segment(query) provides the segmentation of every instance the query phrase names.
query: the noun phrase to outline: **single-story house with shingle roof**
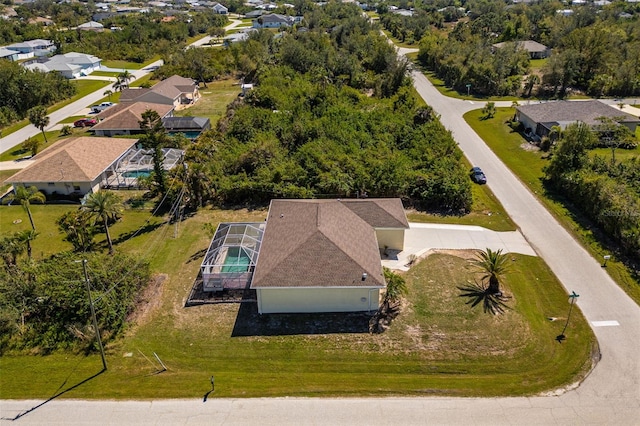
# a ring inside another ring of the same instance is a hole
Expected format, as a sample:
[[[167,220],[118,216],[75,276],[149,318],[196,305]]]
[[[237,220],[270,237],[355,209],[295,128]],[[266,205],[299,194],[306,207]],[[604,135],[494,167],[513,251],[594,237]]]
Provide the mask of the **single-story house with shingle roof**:
[[[524,40],[526,41],[507,42],[503,42],[494,44],[491,46],[495,49],[500,49],[510,44],[512,45],[515,43],[518,49],[525,50],[529,53],[531,59],[539,59],[546,58],[550,55],[551,51],[548,47],[542,44],[532,40]]]
[[[101,183],[107,181],[111,166],[119,160],[136,143],[138,139],[80,137],[64,140],[41,152],[35,158],[35,162],[10,177],[5,181],[15,186],[35,186],[44,193],[49,195],[55,193],[63,195],[75,194],[79,196],[99,190]]]
[[[81,30],[89,31],[93,31],[100,32],[104,31],[104,27],[101,23],[94,21],[90,21],[77,26],[79,27],[76,27]]]
[[[266,14],[268,15],[263,15],[254,20],[252,24],[253,28],[271,28],[288,27],[292,26],[295,22],[293,17],[283,15],[279,14]]]
[[[557,101],[528,105],[516,106],[516,118],[524,125],[525,129],[531,129],[531,132],[541,137],[548,135],[552,127],[559,126],[563,129],[571,123],[582,122],[591,126],[600,124],[599,117],[607,117],[613,119],[620,124],[624,125],[634,132],[640,122],[639,118],[596,100],[587,101]]]
[[[131,135],[144,133],[142,132],[139,122],[143,120],[142,115],[146,110],[153,110],[157,112],[161,118],[171,117],[174,109],[173,105],[148,103],[146,102],[137,102],[133,103],[120,103],[110,107],[95,116],[100,122],[91,128],[96,136],[108,136]]]
[[[156,83],[152,88],[128,88],[123,90],[120,97],[120,103],[143,102],[172,105],[176,107],[180,105],[191,104],[197,101],[200,97],[198,86],[192,79],[175,75]]]
[[[386,287],[381,261],[380,248],[387,247],[402,251],[404,240],[404,230],[409,227],[400,199],[349,199],[345,200],[272,200],[250,288],[256,291],[259,313],[347,312],[374,311],[379,308],[381,291]]]

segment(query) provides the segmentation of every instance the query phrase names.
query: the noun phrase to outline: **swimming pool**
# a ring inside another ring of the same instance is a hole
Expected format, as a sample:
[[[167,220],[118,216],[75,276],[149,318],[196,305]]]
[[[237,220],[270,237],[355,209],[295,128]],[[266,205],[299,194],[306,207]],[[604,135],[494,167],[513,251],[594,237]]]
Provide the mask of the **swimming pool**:
[[[223,266],[221,272],[247,272],[251,263],[251,260],[247,253],[239,247],[229,247],[227,250]]]
[[[134,171],[129,171],[122,173],[122,177],[133,178],[146,177],[150,176],[151,172],[151,170],[136,170]]]

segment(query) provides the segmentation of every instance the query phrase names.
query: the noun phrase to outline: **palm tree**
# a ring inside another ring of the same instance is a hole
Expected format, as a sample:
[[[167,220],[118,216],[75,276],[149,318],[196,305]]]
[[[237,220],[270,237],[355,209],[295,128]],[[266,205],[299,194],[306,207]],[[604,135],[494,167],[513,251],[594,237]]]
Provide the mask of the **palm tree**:
[[[32,256],[32,251],[31,242],[37,237],[38,233],[34,230],[27,230],[16,233],[15,236],[16,240],[21,244],[23,244],[26,248],[28,258],[31,260]]]
[[[107,191],[99,191],[89,195],[82,209],[90,213],[94,219],[94,222],[101,220],[103,224],[109,247],[109,254],[114,254],[113,246],[109,231],[108,229],[109,221],[117,219],[123,211],[123,206],[120,199],[115,193]]]
[[[383,303],[387,308],[393,303],[397,302],[400,298],[408,292],[408,289],[405,281],[403,277],[393,272],[389,269],[385,267],[384,270],[384,277],[387,284],[386,291]]]
[[[489,284],[486,291],[491,294],[501,295],[500,286],[500,279],[503,274],[507,272],[508,266],[508,256],[502,253],[502,249],[494,251],[489,248],[477,252],[477,259],[473,264],[482,275],[482,281],[488,280]]]
[[[11,266],[16,265],[18,256],[22,254],[25,250],[25,245],[21,243],[18,239],[19,238],[15,235],[6,236],[0,239],[0,256],[4,261],[7,266]]]
[[[44,129],[48,125],[50,121],[45,107],[41,106],[37,106],[28,110],[27,114],[29,120],[31,124],[40,129],[44,137],[46,143],[48,143]]]
[[[22,206],[27,213],[29,218],[32,229],[36,232],[36,230],[30,209],[30,204],[33,202],[43,204],[46,200],[45,195],[41,192],[34,186],[28,187],[22,186],[18,186],[14,188],[14,193],[9,195],[8,198],[10,202],[15,200],[19,201]]]
[[[540,83],[540,77],[536,74],[531,74],[527,77],[525,85],[525,89],[527,93],[526,97],[530,97],[532,93],[533,89],[535,85]]]
[[[109,101],[111,101],[111,96],[113,95],[113,91],[111,90],[105,90],[107,91],[103,92],[103,96],[108,96]]]

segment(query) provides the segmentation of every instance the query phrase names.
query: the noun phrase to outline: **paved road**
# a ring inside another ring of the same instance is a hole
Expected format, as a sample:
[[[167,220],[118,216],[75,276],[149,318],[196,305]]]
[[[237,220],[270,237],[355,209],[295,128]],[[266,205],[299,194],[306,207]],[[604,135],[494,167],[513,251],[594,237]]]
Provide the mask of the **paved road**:
[[[640,309],[608,276],[598,260],[592,258],[553,218],[527,189],[504,165],[462,119],[462,114],[468,109],[467,102],[442,97],[421,73],[414,72],[415,85],[421,96],[440,114],[443,124],[450,129],[471,162],[482,166],[488,177],[490,187],[538,254],[545,260],[569,292],[574,290],[579,294],[578,305],[592,325],[600,344],[602,359],[594,370],[578,388],[558,395],[512,398],[469,399],[461,398],[304,399],[300,398],[268,399],[216,399],[212,397],[205,404],[201,399],[185,400],[114,402],[105,401],[52,401],[19,418],[19,424],[129,424],[133,423],[242,425],[259,423],[269,425],[333,425],[338,424],[361,425],[414,425],[434,424],[511,425],[533,424],[544,425],[578,425],[582,424],[639,425],[640,418]],[[1,417],[12,418],[37,406],[42,401],[0,401]]]
[[[104,97],[104,91],[110,87],[104,87],[92,93],[53,112],[49,116],[50,120],[50,124],[45,130],[51,129],[60,121],[66,118],[74,115],[79,111],[96,102]],[[4,152],[20,144],[28,138],[40,133],[40,130],[31,125],[27,125],[21,129],[4,137],[0,138],[0,152]],[[151,67],[162,65],[162,60],[159,60],[142,69],[131,72],[136,80],[152,72]],[[104,79],[104,77],[97,77],[97,79]]]

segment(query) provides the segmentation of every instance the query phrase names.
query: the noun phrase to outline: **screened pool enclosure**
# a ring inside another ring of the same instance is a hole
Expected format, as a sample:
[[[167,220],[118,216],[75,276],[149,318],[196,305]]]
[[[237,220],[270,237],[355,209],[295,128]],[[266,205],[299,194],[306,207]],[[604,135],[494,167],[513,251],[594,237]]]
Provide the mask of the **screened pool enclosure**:
[[[203,288],[204,292],[220,291],[227,289],[244,289],[249,287],[256,264],[265,227],[265,223],[220,223],[215,233],[201,266],[201,270],[203,282]]]

